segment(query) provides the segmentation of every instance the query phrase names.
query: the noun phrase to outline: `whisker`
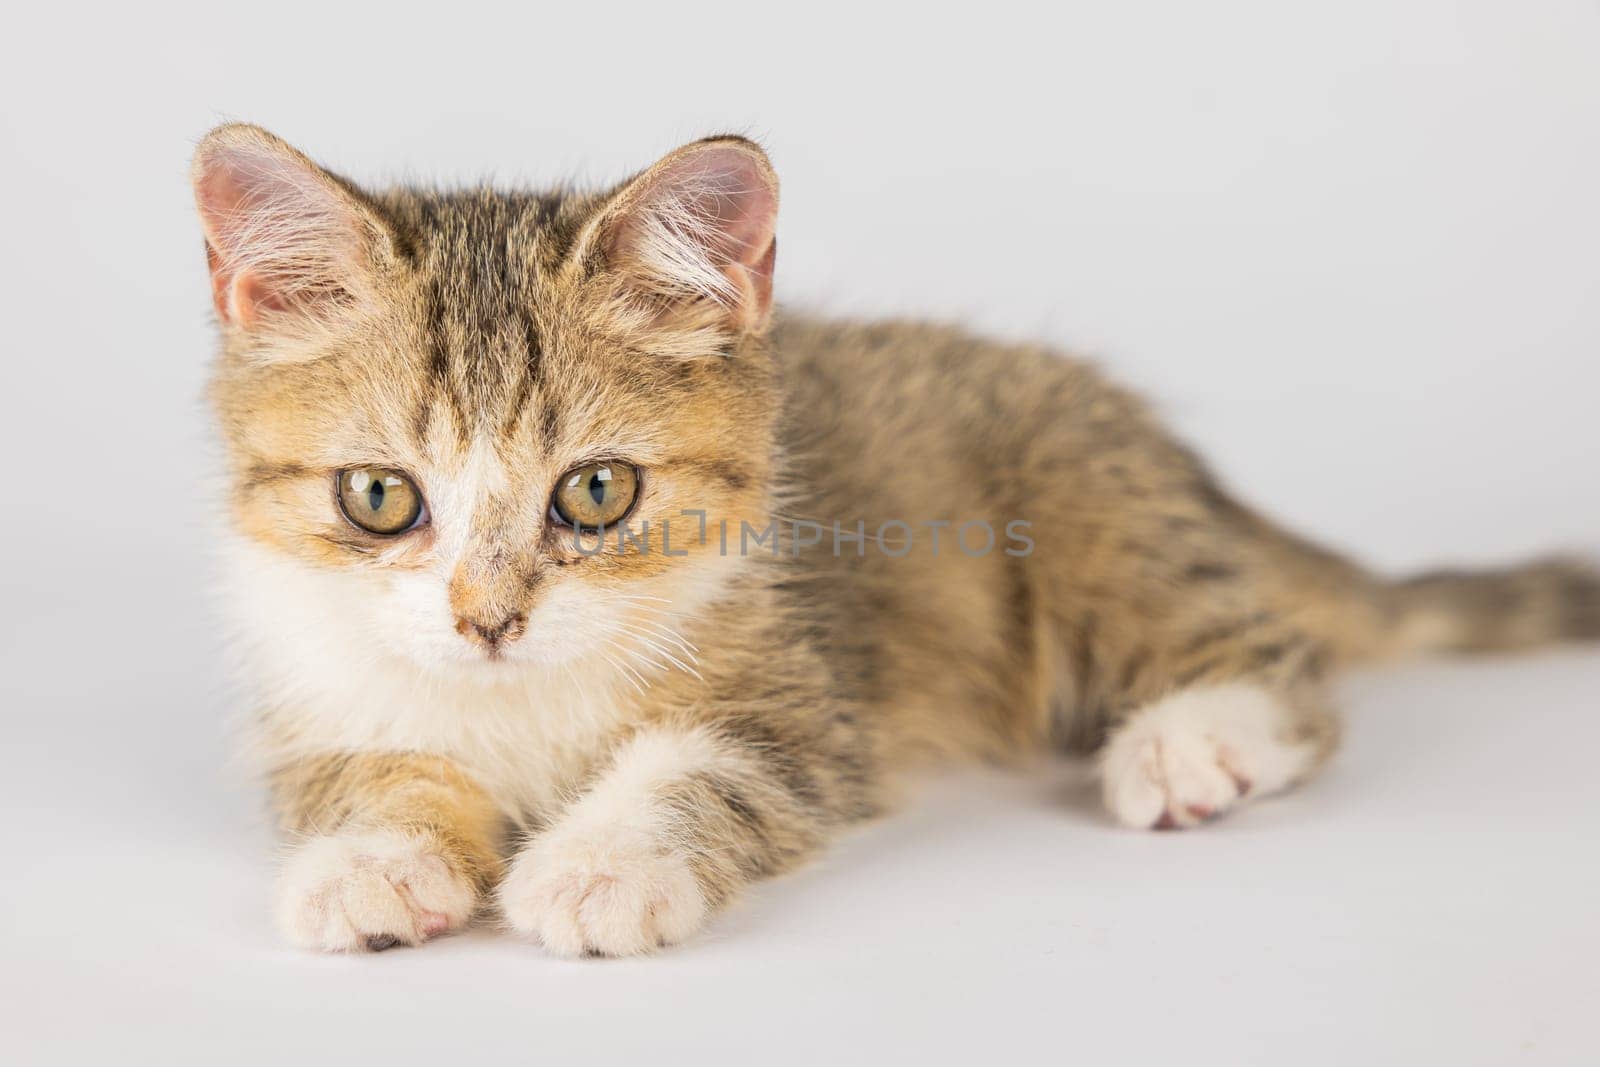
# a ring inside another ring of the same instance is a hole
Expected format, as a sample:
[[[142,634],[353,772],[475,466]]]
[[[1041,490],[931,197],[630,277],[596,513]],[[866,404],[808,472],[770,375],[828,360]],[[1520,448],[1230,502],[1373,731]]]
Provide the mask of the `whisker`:
[[[625,631],[638,639],[662,657],[686,672],[703,681],[704,679],[695,668],[679,659],[645,634],[624,625]],[[690,659],[696,659],[691,654]],[[623,651],[629,651],[625,647]]]
[[[623,674],[624,678],[636,689],[640,696],[645,696],[647,684],[632,667],[618,660],[605,650],[596,648],[596,653],[611,666]]]

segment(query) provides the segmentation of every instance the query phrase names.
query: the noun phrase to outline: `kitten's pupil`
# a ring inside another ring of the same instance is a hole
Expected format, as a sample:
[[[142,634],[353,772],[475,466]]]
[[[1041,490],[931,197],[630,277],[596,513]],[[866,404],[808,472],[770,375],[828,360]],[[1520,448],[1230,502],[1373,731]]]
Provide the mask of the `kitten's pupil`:
[[[591,476],[588,488],[589,493],[595,504],[599,506],[604,504],[606,495],[606,483],[602,478],[602,472],[597,472]]]
[[[385,494],[385,490],[380,479],[373,479],[368,491],[369,509],[375,513],[380,512]]]

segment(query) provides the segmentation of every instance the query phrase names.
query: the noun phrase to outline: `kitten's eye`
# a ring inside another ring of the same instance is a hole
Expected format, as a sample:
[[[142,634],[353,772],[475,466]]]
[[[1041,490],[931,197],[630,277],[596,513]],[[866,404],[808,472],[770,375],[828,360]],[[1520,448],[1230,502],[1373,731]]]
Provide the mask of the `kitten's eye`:
[[[417,524],[422,515],[424,498],[411,480],[397,471],[381,468],[357,468],[341,471],[338,475],[338,496],[343,513],[354,525],[374,534],[393,535],[405,532]]]
[[[627,513],[634,500],[638,485],[638,471],[630,465],[614,462],[599,462],[576,468],[562,477],[554,492],[552,506],[556,518],[567,525],[583,529],[592,529],[615,524]]]

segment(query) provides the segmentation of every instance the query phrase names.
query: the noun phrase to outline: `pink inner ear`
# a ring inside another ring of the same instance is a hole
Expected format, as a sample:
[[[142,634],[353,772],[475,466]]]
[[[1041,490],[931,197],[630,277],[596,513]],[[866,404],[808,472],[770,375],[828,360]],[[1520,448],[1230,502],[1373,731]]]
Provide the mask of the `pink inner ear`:
[[[770,307],[778,198],[775,184],[757,149],[713,143],[687,149],[642,179],[647,185],[618,221],[610,249],[623,265],[646,275],[665,290],[708,298],[728,306],[751,324],[764,319]]]
[[[289,306],[281,296],[248,268],[227,264],[208,240],[207,259],[211,275],[214,306],[219,316],[225,321],[249,329],[258,324],[262,311],[286,311]]]
[[[243,269],[236,252],[238,223],[247,209],[248,198],[229,166],[208,166],[197,173],[194,188],[197,204],[206,234],[207,260],[211,275],[213,299],[218,315],[227,323],[253,318],[248,308],[240,308],[233,294]]]
[[[759,261],[749,266],[746,272],[747,280],[751,288],[751,302],[757,320],[764,320],[771,308],[773,278],[775,270],[776,246],[776,239],[774,235],[767,241],[767,250]]]
[[[688,157],[681,174],[670,174],[669,179],[680,183],[691,203],[704,207],[711,233],[718,239],[717,253],[729,262],[752,268],[764,258],[772,242],[776,219],[777,201],[776,193],[748,150],[713,146]]]
[[[346,297],[357,223],[320,174],[299,158],[257,143],[204,147],[196,166],[195,196],[206,234],[214,302],[222,319],[247,329],[257,326],[263,315],[294,310],[313,311],[319,302]]]

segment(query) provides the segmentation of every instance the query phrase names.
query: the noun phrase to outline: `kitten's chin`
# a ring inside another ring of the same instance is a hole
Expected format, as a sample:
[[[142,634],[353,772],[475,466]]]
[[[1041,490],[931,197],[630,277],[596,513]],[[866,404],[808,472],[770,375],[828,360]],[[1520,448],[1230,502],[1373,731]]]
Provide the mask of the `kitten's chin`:
[[[480,683],[494,685],[522,680],[532,675],[540,674],[552,669],[559,669],[553,664],[548,664],[533,660],[523,660],[502,656],[481,655],[475,658],[470,658],[450,668],[450,673]]]
[[[400,649],[401,656],[422,673],[447,683],[462,684],[497,685],[516,682],[569,669],[582,658],[581,649],[568,647],[563,643],[544,647],[520,644],[492,652],[468,645],[457,648]]]
[[[503,657],[490,658],[481,654],[475,657],[464,656],[447,660],[437,656],[420,657],[404,656],[403,661],[424,688],[437,688],[458,691],[488,691],[524,688],[546,684],[551,678],[560,676],[563,668],[528,660],[520,660]]]

